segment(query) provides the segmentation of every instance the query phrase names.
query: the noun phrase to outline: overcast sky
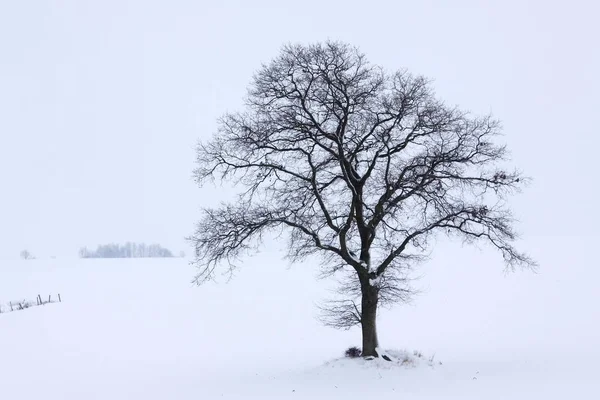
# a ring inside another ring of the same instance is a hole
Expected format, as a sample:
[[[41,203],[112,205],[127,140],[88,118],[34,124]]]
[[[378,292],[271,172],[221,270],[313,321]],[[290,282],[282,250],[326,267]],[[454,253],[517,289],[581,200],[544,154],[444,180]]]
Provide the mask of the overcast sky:
[[[523,236],[598,235],[598,177],[596,169],[600,142],[597,119],[600,115],[599,6],[593,1],[294,1],[154,1],[96,0],[46,1],[0,0],[0,258],[13,258],[25,247],[38,256],[76,256],[79,247],[130,240],[160,243],[174,251],[187,250],[184,237],[191,233],[201,205],[227,196],[215,188],[198,189],[191,178],[196,140],[210,137],[221,114],[238,108],[254,70],[277,55],[282,43],[342,40],[359,46],[372,62],[391,70],[401,68],[433,78],[439,97],[477,113],[493,112],[502,121],[515,166],[534,178],[533,186],[513,200]]]

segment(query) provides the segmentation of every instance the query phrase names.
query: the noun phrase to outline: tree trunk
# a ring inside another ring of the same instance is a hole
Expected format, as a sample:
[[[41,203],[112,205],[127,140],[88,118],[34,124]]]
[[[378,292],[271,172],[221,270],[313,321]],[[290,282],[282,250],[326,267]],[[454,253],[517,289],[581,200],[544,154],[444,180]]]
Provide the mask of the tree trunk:
[[[361,323],[362,327],[362,337],[363,341],[362,348],[362,355],[366,357],[370,356],[379,357],[375,349],[379,346],[376,325],[378,300],[378,288],[371,286],[368,281],[362,285]]]

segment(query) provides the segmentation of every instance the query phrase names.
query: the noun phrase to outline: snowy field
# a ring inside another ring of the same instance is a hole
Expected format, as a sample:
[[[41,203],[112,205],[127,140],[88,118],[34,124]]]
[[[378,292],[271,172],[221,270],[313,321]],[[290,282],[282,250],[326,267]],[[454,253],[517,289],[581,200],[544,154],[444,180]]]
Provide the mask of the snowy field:
[[[596,239],[547,237],[528,241],[526,249],[540,262],[540,273],[521,272],[505,275],[495,253],[440,246],[431,261],[420,268],[423,275],[416,285],[424,291],[411,305],[399,306],[381,314],[380,337],[383,347],[407,352],[410,356],[405,365],[339,358],[347,347],[360,344],[359,330],[337,331],[319,325],[315,303],[327,297],[328,281],[314,281],[315,270],[303,264],[289,268],[276,252],[266,252],[249,260],[233,281],[197,287],[190,284],[194,271],[184,259],[146,260],[66,260],[0,261],[0,303],[61,292],[63,302],[0,315],[0,400],[176,399],[263,398],[284,399],[382,398],[397,399],[600,399],[600,296],[597,288],[600,275],[594,255]],[[413,356],[414,350],[423,353],[421,358]]]

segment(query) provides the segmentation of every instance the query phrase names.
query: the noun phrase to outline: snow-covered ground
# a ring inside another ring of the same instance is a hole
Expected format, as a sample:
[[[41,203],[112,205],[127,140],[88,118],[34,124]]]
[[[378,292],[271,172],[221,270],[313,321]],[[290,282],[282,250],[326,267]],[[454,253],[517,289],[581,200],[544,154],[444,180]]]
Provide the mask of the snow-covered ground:
[[[249,261],[231,282],[194,287],[190,282],[195,271],[182,259],[148,260],[66,260],[0,261],[0,303],[43,295],[61,293],[63,302],[0,315],[0,400],[174,399],[251,398],[369,398],[412,399],[600,399],[600,298],[597,287],[600,275],[594,255],[594,238],[545,238],[531,240],[525,246],[540,263],[540,273],[522,272],[504,275],[496,253],[440,247],[431,261],[420,268],[424,275],[416,284],[424,291],[413,303],[381,313],[380,334],[383,347],[407,352],[407,361],[401,366],[402,353],[395,353],[397,362],[339,359],[347,347],[360,344],[359,330],[337,331],[324,327],[316,320],[316,303],[327,296],[329,282],[314,280],[315,270],[304,264],[288,268],[278,253],[266,251]]]

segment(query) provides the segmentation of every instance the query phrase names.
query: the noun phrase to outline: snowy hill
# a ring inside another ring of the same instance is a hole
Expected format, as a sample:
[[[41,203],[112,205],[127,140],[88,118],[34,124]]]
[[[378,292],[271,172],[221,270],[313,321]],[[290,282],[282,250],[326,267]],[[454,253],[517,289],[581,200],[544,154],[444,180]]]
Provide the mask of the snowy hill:
[[[449,258],[438,257],[422,268],[426,275],[418,283],[425,292],[409,306],[400,306],[382,314],[380,329],[382,346],[407,353],[392,353],[396,362],[339,359],[347,347],[360,343],[359,331],[340,332],[324,327],[317,321],[315,303],[326,297],[329,282],[314,280],[315,271],[303,265],[288,269],[275,253],[252,258],[231,282],[195,287],[190,282],[195,271],[182,259],[148,260],[62,260],[4,261],[0,263],[0,303],[52,293],[61,293],[63,302],[0,315],[0,399],[20,400],[145,399],[275,398],[334,398],[357,399],[369,394],[378,398],[533,399],[600,398],[599,298],[595,286],[600,273],[587,266],[593,247],[572,240],[569,258],[554,252],[534,253],[542,267],[539,274],[520,272],[505,276],[494,254],[463,250]],[[530,247],[550,249],[553,243],[545,238]]]

